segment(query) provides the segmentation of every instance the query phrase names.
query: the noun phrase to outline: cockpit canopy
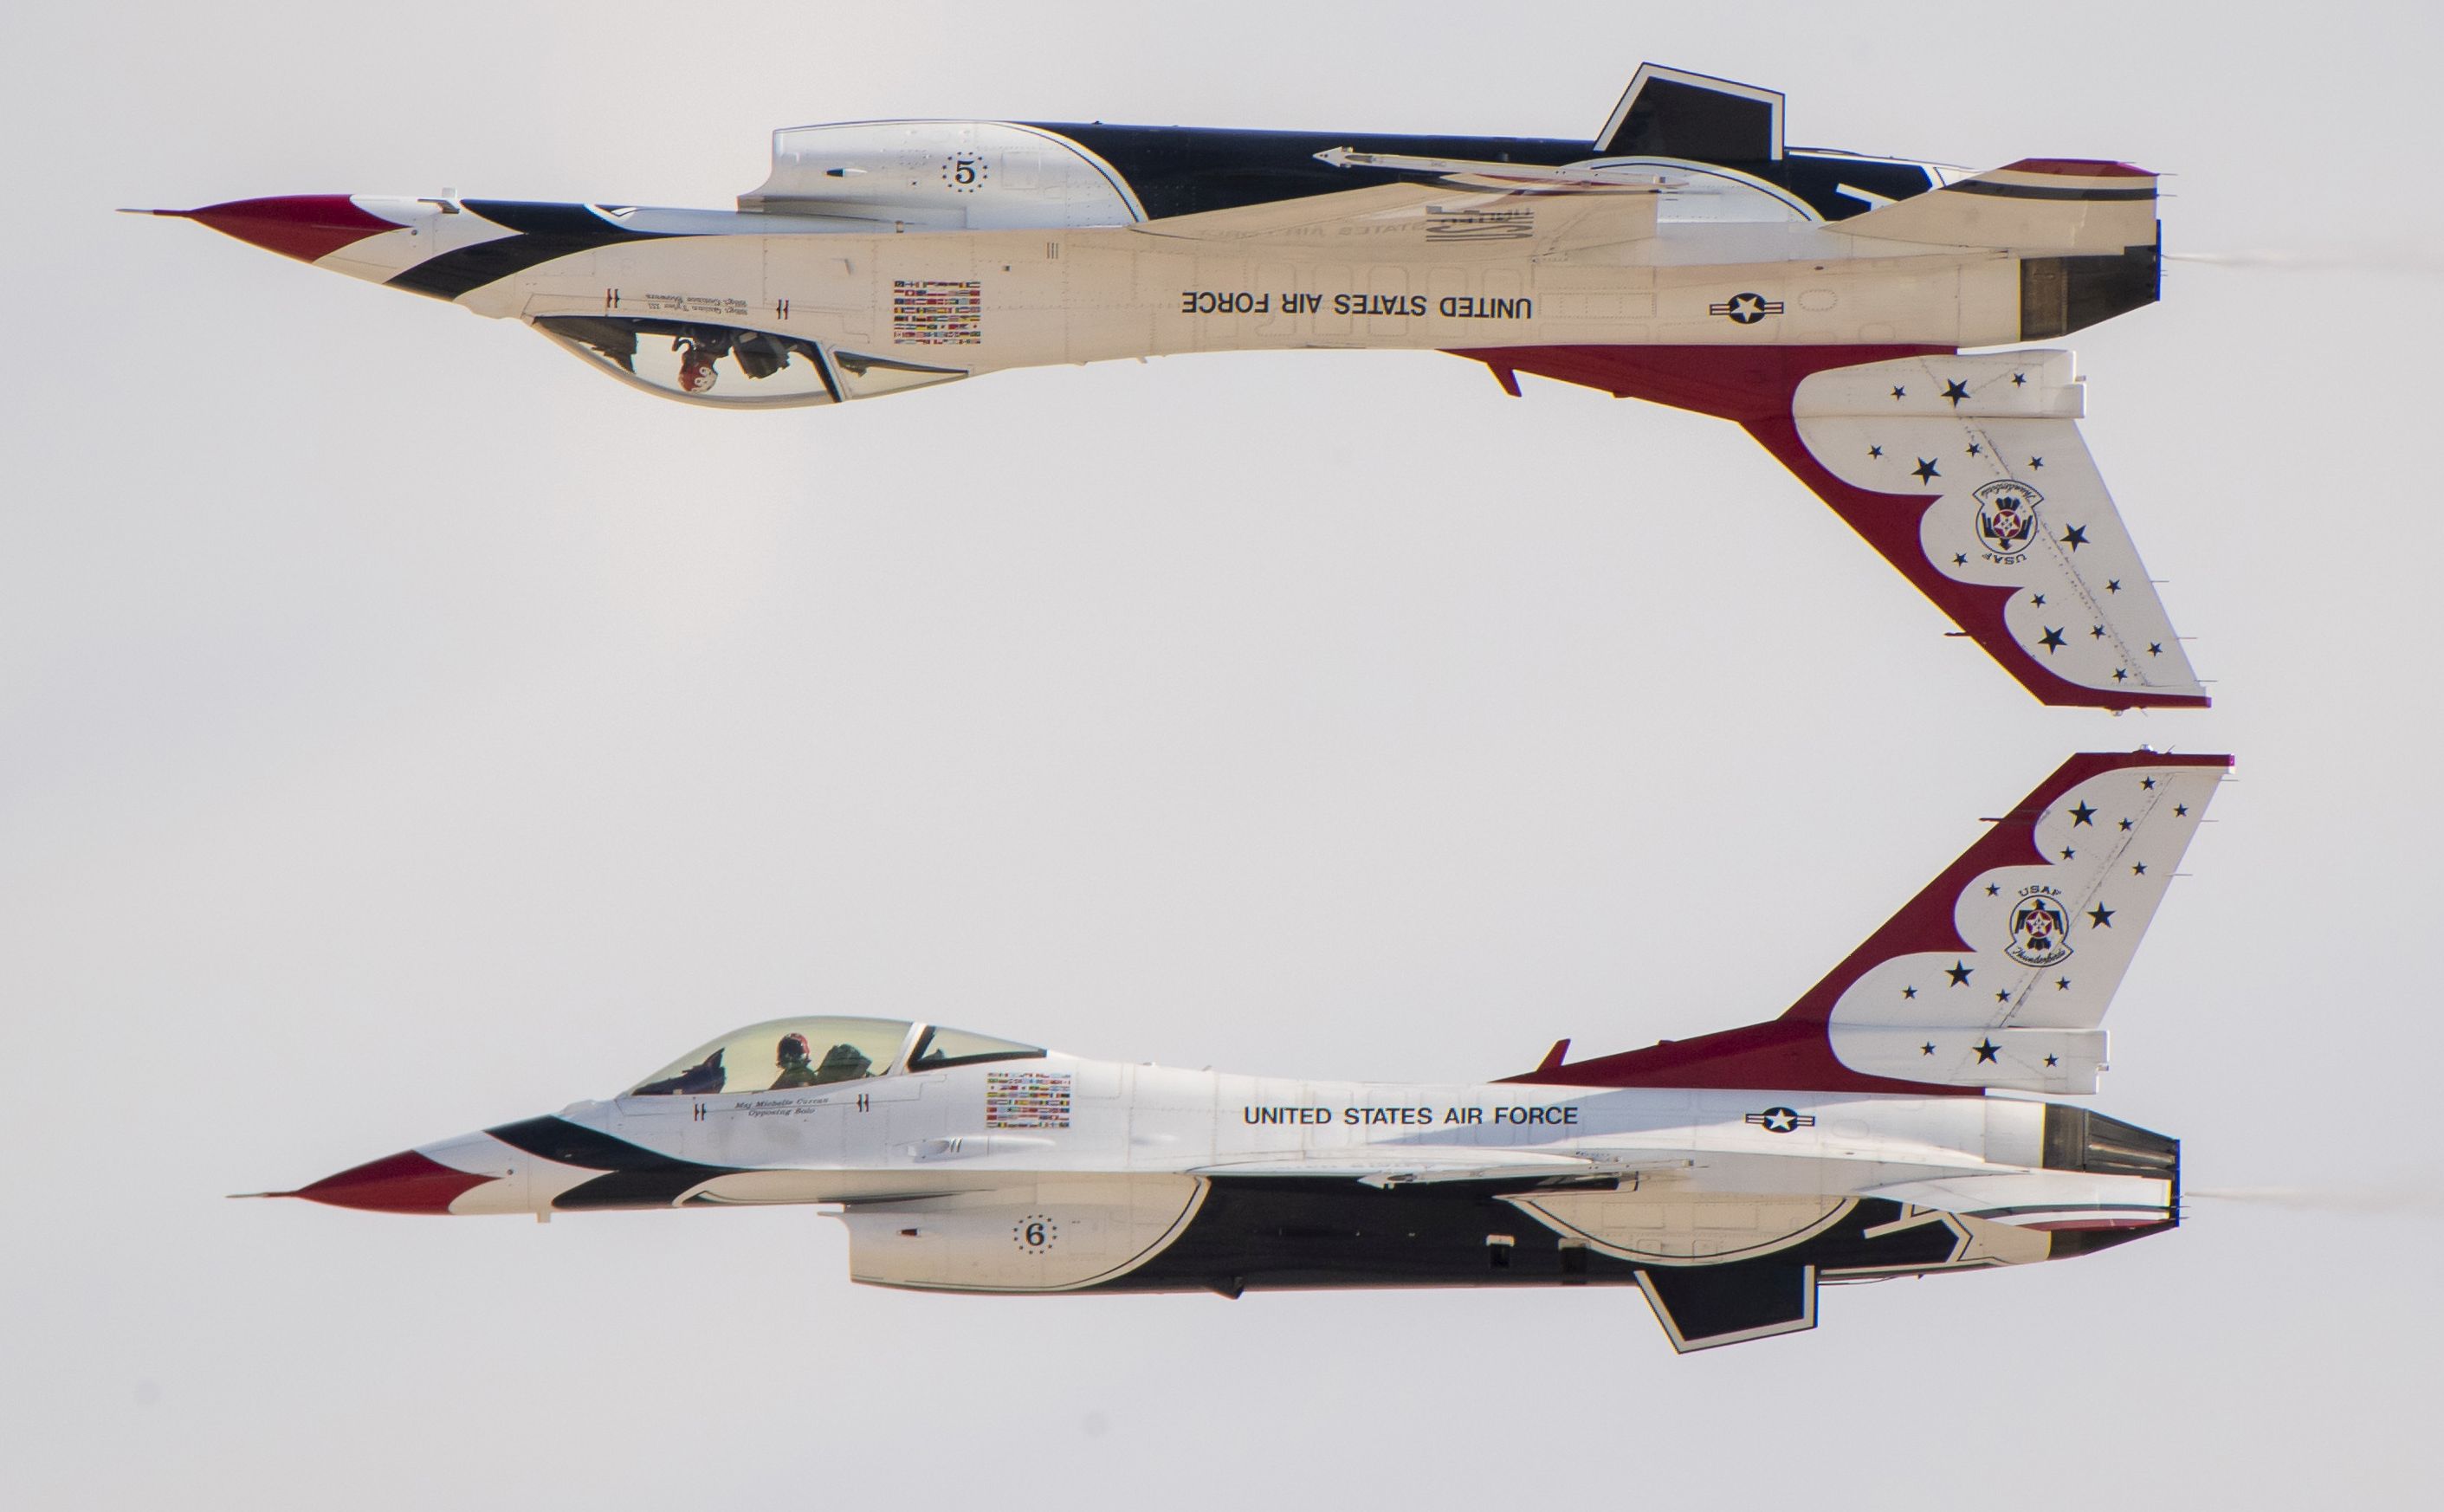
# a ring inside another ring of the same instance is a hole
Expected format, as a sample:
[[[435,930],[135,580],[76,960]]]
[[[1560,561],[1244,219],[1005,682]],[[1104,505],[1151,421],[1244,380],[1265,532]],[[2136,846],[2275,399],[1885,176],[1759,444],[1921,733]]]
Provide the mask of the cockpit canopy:
[[[761,330],[682,312],[674,314],[543,314],[532,317],[532,326],[595,367],[627,383],[665,396],[733,408],[771,408],[824,404],[894,393],[966,378],[969,369],[877,356],[830,345],[808,337]],[[973,283],[920,283],[896,285],[893,319],[906,340],[930,346],[972,344],[977,308]]]
[[[855,1017],[807,1017],[770,1021],[736,1030],[694,1050],[634,1087],[627,1096],[684,1096],[792,1090],[884,1076],[900,1069],[925,1071],[994,1060],[1042,1058],[1044,1049],[937,1025],[918,1025],[907,1021]]]

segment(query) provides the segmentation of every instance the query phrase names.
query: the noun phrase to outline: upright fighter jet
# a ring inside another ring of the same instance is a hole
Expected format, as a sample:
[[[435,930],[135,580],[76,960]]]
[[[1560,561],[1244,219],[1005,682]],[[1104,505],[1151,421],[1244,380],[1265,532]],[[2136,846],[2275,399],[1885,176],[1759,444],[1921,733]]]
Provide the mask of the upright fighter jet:
[[[847,1226],[854,1280],[906,1288],[1011,1293],[1431,1286],[1636,1285],[1678,1351],[1700,1349],[1813,1327],[1819,1286],[2079,1256],[2178,1224],[2178,1142],[2082,1108],[2014,1094],[2089,1095],[2106,1060],[2101,1020],[2230,761],[2142,751],[2073,756],[1777,1019],[1576,1062],[1561,1041],[1532,1070],[1492,1081],[1415,1085],[1287,1079],[1088,1060],[937,1024],[825,1015],[755,1024],[698,1046],[619,1094],[373,1161],[281,1195],[382,1212],[464,1214],[826,1203]],[[1826,892],[1776,876],[1778,895]]]
[[[2117,709],[2208,702],[2077,431],[2084,392],[2066,350],[1962,351],[2054,339],[2154,301],[2159,288],[2156,175],[2121,162],[2033,157],[1974,175],[1931,163],[1786,147],[1779,92],[1646,65],[1590,141],[936,120],[824,124],[775,133],[770,177],[727,211],[356,194],[300,194],[167,212],[315,265],[528,324],[615,378],[671,398],[742,409],[818,405],[921,388],[1001,369],[1216,350],[1352,348],[1441,349],[1483,363],[1513,396],[1527,373],[1727,417],[1742,425],[2044,702]]]

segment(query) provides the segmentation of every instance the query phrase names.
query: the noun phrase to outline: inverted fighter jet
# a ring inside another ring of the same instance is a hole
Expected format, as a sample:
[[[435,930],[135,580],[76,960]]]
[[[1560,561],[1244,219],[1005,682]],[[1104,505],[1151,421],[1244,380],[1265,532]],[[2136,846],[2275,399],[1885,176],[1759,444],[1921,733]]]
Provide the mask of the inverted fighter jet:
[[[702,1044],[617,1095],[389,1156],[279,1195],[380,1212],[472,1214],[822,1204],[847,1225],[853,1280],[916,1289],[1010,1293],[1430,1286],[1636,1285],[1678,1351],[1700,1349],[1813,1327],[1819,1286],[2074,1257],[2177,1225],[2178,1142],[2079,1107],[2017,1094],[2092,1094],[2106,1059],[2100,1021],[2230,761],[2144,752],[2073,756],[1785,1013],[1763,1023],[1574,1062],[1563,1040],[1530,1071],[1490,1081],[1417,1085],[1287,1079],[1088,1060],[938,1024],[826,1015],[759,1023]]]
[[[916,389],[1002,369],[1219,350],[1350,348],[1440,350],[1482,362],[1513,396],[1528,373],[1737,421],[2044,702],[2115,709],[2208,702],[2078,432],[2084,392],[2069,351],[1980,349],[2058,338],[2158,298],[2157,177],[2123,162],[2034,158],[1974,174],[1929,163],[1786,147],[1780,93],[1648,65],[1591,140],[1416,137],[944,120],[818,124],[775,133],[770,177],[727,211],[356,194],[290,195],[168,212],[317,266],[526,323],[631,386],[688,402],[749,409],[826,404]]]

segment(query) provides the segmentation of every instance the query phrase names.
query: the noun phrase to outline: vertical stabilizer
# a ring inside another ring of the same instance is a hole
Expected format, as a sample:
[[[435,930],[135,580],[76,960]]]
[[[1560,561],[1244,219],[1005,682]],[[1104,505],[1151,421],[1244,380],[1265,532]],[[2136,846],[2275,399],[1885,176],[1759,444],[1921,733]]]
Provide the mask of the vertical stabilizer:
[[[1674,1086],[1905,1092],[2005,1088],[2058,1094],[2092,1094],[2106,1059],[2100,1023],[2231,758],[2141,751],[2072,756],[1776,1020],[1568,1065],[1546,1065],[1512,1080],[1594,1086]]]

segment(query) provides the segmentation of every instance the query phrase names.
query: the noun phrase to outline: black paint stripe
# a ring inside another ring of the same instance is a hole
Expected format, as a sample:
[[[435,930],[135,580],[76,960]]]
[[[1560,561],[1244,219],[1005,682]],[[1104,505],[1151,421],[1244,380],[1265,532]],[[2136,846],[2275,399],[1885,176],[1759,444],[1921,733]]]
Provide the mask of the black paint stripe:
[[[1649,1263],[1625,1261],[1570,1241],[1536,1217],[1498,1199],[1536,1189],[1531,1178],[1509,1178],[1367,1189],[1342,1178],[1218,1176],[1188,1226],[1135,1269],[1093,1287],[1104,1291],[1218,1290],[1223,1292],[1380,1286],[1629,1284]],[[1868,1231],[1900,1219],[1898,1203],[1862,1198],[1833,1223],[1770,1257],[1771,1264],[1815,1264],[1822,1270],[1867,1268],[1910,1272],[1947,1265],[1958,1242],[1955,1228],[1930,1223],[1869,1238]],[[1705,1266],[1757,1263],[1764,1256],[1704,1262]],[[1488,1245],[1488,1235],[1509,1235],[1509,1246]],[[1506,1263],[1494,1264],[1490,1249],[1506,1249]]]
[[[2156,188],[2104,189],[2005,184],[1985,180],[1969,180],[1946,186],[1948,192],[2039,200],[2099,201],[2132,201],[2156,199]]]
[[[1046,122],[1022,123],[1078,143],[1111,166],[1153,218],[1221,210],[1367,187],[1398,178],[1394,171],[1369,168],[1335,169],[1315,161],[1312,155],[1335,146],[1383,154],[1555,166],[1610,155],[1581,139],[1399,136],[1376,133],[1253,131]],[[1829,221],[1863,213],[1868,204],[1842,192],[1842,183],[1896,202],[1934,189],[1927,171],[1916,164],[1821,155],[1794,148],[1780,159],[1725,164],[1790,192]]]
[[[604,246],[640,240],[672,239],[671,233],[632,231],[583,205],[470,199],[462,202],[467,210],[517,234],[440,254],[389,279],[388,286],[448,300],[549,261]]]
[[[549,1115],[486,1130],[490,1135],[524,1152],[562,1164],[615,1172],[680,1171],[701,1172],[706,1176],[726,1173],[736,1168],[706,1166],[678,1159]]]
[[[608,1172],[563,1192],[552,1199],[551,1206],[556,1210],[669,1208],[676,1204],[684,1192],[723,1172],[715,1168],[680,1168],[676,1169]]]
[[[633,239],[657,234],[631,231],[614,218],[605,216],[589,205],[560,202],[539,202],[470,199],[462,201],[464,208],[489,221],[523,234],[588,236],[607,234],[615,239]]]
[[[600,1171],[603,1173],[558,1194],[550,1205],[557,1210],[669,1207],[692,1188],[739,1169],[704,1165],[678,1159],[555,1116],[546,1116],[490,1129],[486,1133],[510,1146],[558,1163]]]

